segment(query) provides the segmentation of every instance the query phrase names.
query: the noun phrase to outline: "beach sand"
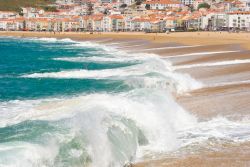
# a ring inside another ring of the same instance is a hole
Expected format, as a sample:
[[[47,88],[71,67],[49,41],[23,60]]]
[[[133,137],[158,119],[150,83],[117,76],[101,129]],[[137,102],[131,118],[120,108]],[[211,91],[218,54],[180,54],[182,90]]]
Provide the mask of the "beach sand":
[[[250,62],[243,62],[250,59],[250,33],[207,32],[191,32],[164,34],[126,33],[96,33],[92,34],[86,33],[63,33],[27,32],[0,32],[1,36],[40,37],[71,38],[75,40],[92,40],[107,44],[107,45],[117,43],[116,46],[129,52],[142,52],[158,54],[171,62],[176,69],[177,72],[186,73],[206,85],[202,88],[197,90],[193,90],[187,94],[183,94],[175,95],[176,101],[189,112],[195,115],[200,119],[210,119],[219,116],[223,116],[232,119],[239,120],[250,115]],[[248,142],[238,144],[215,141],[211,141],[212,145],[211,148],[197,148],[192,154],[188,153],[181,156],[167,155],[160,155],[154,159],[146,159],[142,162],[132,165],[139,167],[145,166],[150,167],[202,167],[212,167],[216,166],[225,167],[246,167],[250,166],[250,143]],[[238,62],[233,60],[240,60],[241,63]],[[219,62],[226,62],[224,64]],[[211,63],[208,65],[205,63]]]
[[[176,43],[190,45],[208,45],[229,44],[240,44],[244,47],[250,49],[250,33],[239,33],[217,32],[182,32],[166,34],[167,33],[148,33],[148,34],[140,32],[125,32],[95,33],[94,34],[78,32],[64,32],[60,33],[38,32],[8,32],[2,31],[4,32],[0,32],[0,35],[10,36],[31,37],[45,37],[68,38],[72,38],[82,40],[88,40],[100,38],[121,39],[140,39],[149,40],[152,42],[163,43],[161,42]]]

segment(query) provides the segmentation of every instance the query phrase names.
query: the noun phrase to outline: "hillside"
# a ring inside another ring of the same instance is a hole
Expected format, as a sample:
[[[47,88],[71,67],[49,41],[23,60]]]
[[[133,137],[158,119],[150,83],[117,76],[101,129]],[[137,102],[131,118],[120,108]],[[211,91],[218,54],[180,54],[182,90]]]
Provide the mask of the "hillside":
[[[18,11],[18,12],[20,11],[20,7],[40,7],[48,9],[48,7],[47,6],[52,3],[56,1],[54,0],[0,0],[0,11]]]

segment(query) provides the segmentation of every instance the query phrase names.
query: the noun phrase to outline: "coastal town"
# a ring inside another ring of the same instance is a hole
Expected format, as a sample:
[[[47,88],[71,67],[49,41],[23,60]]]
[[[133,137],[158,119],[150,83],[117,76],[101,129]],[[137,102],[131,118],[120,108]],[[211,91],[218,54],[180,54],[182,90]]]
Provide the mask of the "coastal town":
[[[122,0],[113,1],[111,0],[58,0],[49,6],[55,10],[46,11],[44,8],[22,7],[20,12],[10,11],[0,11],[0,31],[39,31],[62,32],[139,32],[139,31],[147,33],[154,32],[167,32],[190,31],[228,31],[233,32],[246,31],[250,31],[250,0],[163,0],[146,0],[148,1]]]

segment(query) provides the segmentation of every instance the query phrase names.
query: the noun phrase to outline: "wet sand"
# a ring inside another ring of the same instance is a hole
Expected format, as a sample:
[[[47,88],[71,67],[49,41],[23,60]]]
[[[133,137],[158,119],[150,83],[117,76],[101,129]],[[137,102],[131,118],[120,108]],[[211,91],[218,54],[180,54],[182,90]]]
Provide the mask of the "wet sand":
[[[249,167],[250,165],[249,156],[250,158],[250,143],[246,141],[246,143],[237,144],[225,143],[223,145],[217,144],[219,145],[213,145],[213,147],[217,147],[217,150],[212,150],[209,151],[204,148],[200,148],[203,150],[198,153],[194,153],[186,155],[180,156],[171,156],[167,158],[163,159],[153,160],[139,163],[135,166],[140,167]]]
[[[186,73],[197,80],[202,82],[204,86],[200,89],[191,91],[186,94],[179,94],[175,95],[176,101],[185,109],[195,115],[200,119],[210,119],[219,116],[226,117],[232,119],[242,119],[246,117],[250,117],[250,63],[234,63],[223,65],[200,66],[187,68],[178,69],[179,66],[187,66],[208,63],[212,63],[237,60],[245,60],[250,59],[250,33],[244,33],[234,34],[214,32],[190,33],[156,34],[132,33],[105,33],[92,35],[84,33],[64,33],[58,34],[27,32],[0,32],[0,35],[10,36],[39,37],[72,38],[76,40],[91,40],[120,48],[129,52],[141,52],[157,54],[161,56],[172,63],[177,72]],[[199,166],[210,167],[218,166],[223,167],[245,167],[250,166],[250,142],[240,143],[227,143],[224,141],[220,143],[212,141],[209,149],[205,148],[201,148],[195,151],[190,152],[181,156],[175,156],[171,154],[159,155],[156,160],[149,159],[134,165],[140,167],[144,166],[151,167],[176,167],[180,166],[193,167]]]

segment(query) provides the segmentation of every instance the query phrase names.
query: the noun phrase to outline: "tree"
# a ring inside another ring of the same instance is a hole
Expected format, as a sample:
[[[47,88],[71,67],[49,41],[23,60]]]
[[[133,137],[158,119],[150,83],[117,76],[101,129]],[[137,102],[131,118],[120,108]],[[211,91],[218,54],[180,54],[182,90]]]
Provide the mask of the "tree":
[[[198,10],[201,8],[205,8],[209,9],[210,7],[211,6],[207,3],[202,3],[198,5]]]
[[[147,10],[150,10],[150,4],[146,4],[145,7]]]
[[[56,7],[52,6],[47,6],[43,7],[44,10],[50,12],[57,12],[58,11]]]
[[[90,2],[88,2],[87,5],[87,15],[92,15],[93,11],[93,4]]]
[[[109,11],[107,10],[109,9],[105,9],[103,12],[103,14],[107,15]]]
[[[127,6],[127,4],[123,4],[119,7],[122,8],[126,8]]]
[[[189,8],[191,12],[194,12],[195,10],[192,4],[191,6],[190,4]]]
[[[142,0],[135,0],[137,6],[138,6],[142,4]]]

